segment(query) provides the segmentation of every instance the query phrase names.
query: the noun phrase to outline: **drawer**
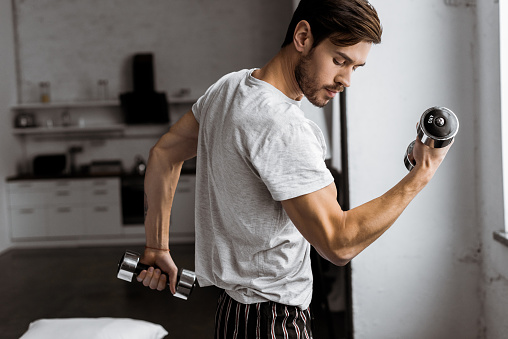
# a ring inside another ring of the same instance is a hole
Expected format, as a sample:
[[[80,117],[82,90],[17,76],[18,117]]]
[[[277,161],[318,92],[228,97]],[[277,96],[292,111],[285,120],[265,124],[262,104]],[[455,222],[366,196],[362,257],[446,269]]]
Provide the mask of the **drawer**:
[[[86,180],[86,184],[87,188],[95,189],[98,188],[104,188],[119,189],[120,185],[120,179],[118,178],[99,178],[95,179],[88,179]]]
[[[48,205],[53,205],[51,206],[65,204],[78,204],[84,202],[83,193],[83,188],[76,185],[72,185],[68,187],[56,187],[51,190],[48,194],[47,199],[48,197]]]
[[[46,210],[43,208],[30,208],[11,208],[10,210],[12,239],[25,238],[30,238],[47,237],[47,229]]]
[[[85,207],[85,217],[86,229],[85,233],[88,235],[117,235],[122,233],[121,216],[119,204],[96,204],[94,205]]]
[[[65,180],[59,179],[61,180],[54,180],[50,181],[50,183],[53,189],[79,189],[83,187],[84,185],[82,181],[83,180]]]
[[[30,206],[32,207],[43,206],[47,204],[47,200],[48,194],[45,192],[34,191],[34,192],[14,192],[9,193],[9,205],[14,207],[15,206]]]
[[[48,236],[78,236],[84,234],[84,210],[82,207],[70,205],[62,206],[53,207],[48,209]]]
[[[52,186],[52,183],[48,181],[16,181],[14,182],[9,182],[7,185],[9,193],[24,193],[33,192],[44,191],[48,189]]]
[[[95,187],[87,189],[84,193],[84,200],[88,205],[96,203],[120,203],[120,192],[118,187],[114,188],[106,187]]]

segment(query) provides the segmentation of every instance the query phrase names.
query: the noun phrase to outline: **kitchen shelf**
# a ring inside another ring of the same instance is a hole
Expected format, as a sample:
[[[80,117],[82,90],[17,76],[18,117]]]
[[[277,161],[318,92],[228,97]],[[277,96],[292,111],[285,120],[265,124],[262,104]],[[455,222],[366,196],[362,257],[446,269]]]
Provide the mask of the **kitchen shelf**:
[[[16,111],[23,110],[37,110],[46,109],[77,108],[100,107],[115,107],[120,106],[119,100],[111,100],[109,101],[83,101],[61,102],[37,103],[26,103],[18,104],[11,106],[11,109]]]
[[[115,125],[93,126],[69,126],[65,127],[61,126],[53,127],[44,127],[22,128],[13,128],[13,135],[40,135],[61,134],[78,133],[101,132],[123,132],[126,128],[126,124],[113,124]]]
[[[15,111],[30,110],[55,109],[64,109],[81,108],[104,107],[120,107],[120,101],[116,100],[106,100],[104,101],[64,101],[60,102],[38,103],[24,103],[18,104],[11,106],[11,109]],[[192,104],[197,101],[197,98],[191,97],[168,97],[168,104]]]
[[[137,125],[115,124],[109,125],[100,125],[78,126],[68,126],[44,127],[22,128],[13,128],[13,135],[24,136],[42,136],[65,135],[101,134],[109,134],[114,133],[126,137],[155,137],[160,136],[169,130],[169,125],[159,124],[161,125]]]

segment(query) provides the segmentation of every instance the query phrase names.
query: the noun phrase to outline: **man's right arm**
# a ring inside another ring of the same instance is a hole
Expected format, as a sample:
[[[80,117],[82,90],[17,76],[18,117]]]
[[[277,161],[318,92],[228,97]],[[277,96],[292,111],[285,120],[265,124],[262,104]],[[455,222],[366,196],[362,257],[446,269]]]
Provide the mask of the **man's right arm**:
[[[174,196],[179,179],[182,166],[184,161],[196,156],[199,125],[192,112],[188,111],[185,115],[174,124],[166,134],[161,137],[154,147],[150,150],[144,184],[145,194],[145,224],[146,246],[141,262],[151,266],[156,265],[168,274],[171,292],[176,293],[176,286],[177,268],[169,253],[169,238],[170,214]],[[162,276],[160,270],[151,268],[147,271],[142,271],[138,276],[138,280],[153,289],[164,289],[166,285],[166,277]]]
[[[433,149],[418,142],[414,150],[414,157],[417,163],[414,169],[403,178],[397,185],[381,196],[362,205],[348,211],[343,211],[337,201],[337,192],[334,183],[318,191],[288,200],[282,201],[282,205],[290,218],[301,233],[322,256],[337,265],[344,265],[357,255],[382,235],[397,219],[412,200],[428,183],[444,158],[449,148]]]

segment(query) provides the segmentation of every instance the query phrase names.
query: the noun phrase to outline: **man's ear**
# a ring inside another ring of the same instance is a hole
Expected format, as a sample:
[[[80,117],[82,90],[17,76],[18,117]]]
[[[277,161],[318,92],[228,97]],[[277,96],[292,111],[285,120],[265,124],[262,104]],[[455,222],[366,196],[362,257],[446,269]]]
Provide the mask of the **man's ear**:
[[[305,20],[301,20],[297,25],[294,32],[293,38],[293,42],[295,47],[297,51],[306,54],[311,49],[313,44],[313,39],[310,24]]]

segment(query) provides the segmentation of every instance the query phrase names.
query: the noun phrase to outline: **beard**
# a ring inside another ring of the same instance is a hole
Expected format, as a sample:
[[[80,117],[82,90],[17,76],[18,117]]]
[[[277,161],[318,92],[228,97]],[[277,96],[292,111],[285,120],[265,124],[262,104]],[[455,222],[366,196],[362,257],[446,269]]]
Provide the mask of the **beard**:
[[[336,84],[324,86],[319,85],[312,73],[310,69],[310,65],[312,57],[313,49],[309,54],[301,58],[295,68],[294,73],[296,81],[305,97],[307,98],[310,103],[317,107],[323,107],[329,102],[331,98],[323,98],[319,96],[319,91],[325,89],[329,89],[342,92],[344,88],[342,84]]]

